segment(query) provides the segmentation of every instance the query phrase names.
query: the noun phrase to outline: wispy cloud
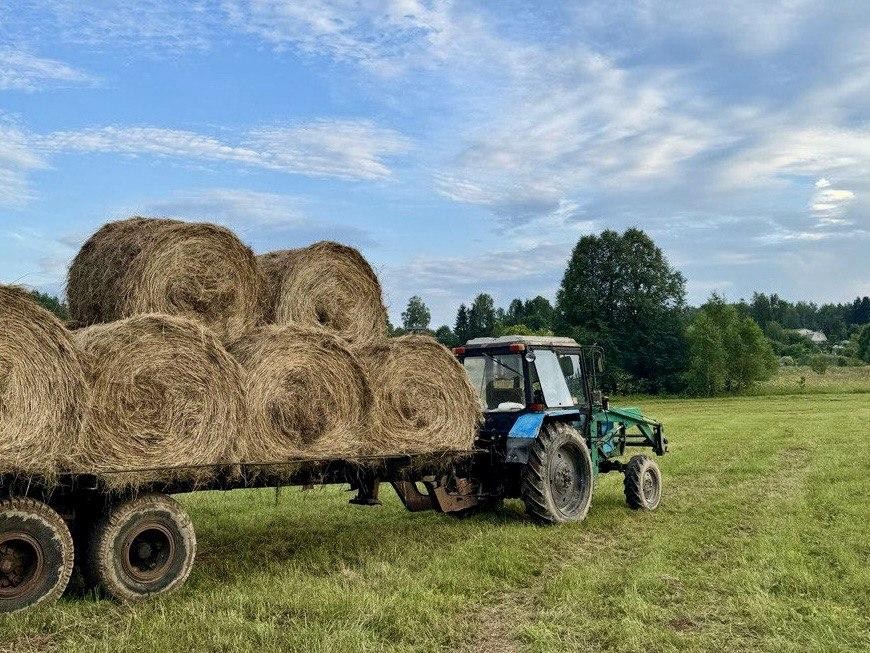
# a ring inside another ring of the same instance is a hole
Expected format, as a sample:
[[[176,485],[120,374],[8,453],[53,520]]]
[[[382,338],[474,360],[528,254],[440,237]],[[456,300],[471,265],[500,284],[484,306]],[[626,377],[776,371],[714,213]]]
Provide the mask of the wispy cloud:
[[[231,222],[240,226],[257,226],[278,227],[299,225],[306,220],[303,210],[304,199],[280,193],[264,192],[234,188],[210,188],[207,189],[182,191],[162,200],[147,201],[144,205],[145,213],[167,216],[183,216],[193,220]]]
[[[370,246],[376,243],[368,231],[350,225],[317,219],[310,214],[316,210],[308,198],[282,193],[257,191],[239,188],[207,188],[179,191],[165,198],[145,200],[116,212],[120,218],[132,214],[154,215],[217,223],[229,227],[244,237],[265,249],[303,245],[317,240],[330,239]]]
[[[27,178],[27,172],[35,169],[44,168],[46,164],[43,158],[31,149],[26,135],[16,127],[0,124],[0,205],[15,207],[21,207],[32,199],[32,193]]]
[[[815,184],[816,191],[811,202],[811,211],[817,217],[819,226],[825,226],[849,224],[849,220],[842,218],[846,207],[855,197],[855,193],[850,190],[832,188],[829,180],[821,177]]]
[[[206,50],[210,48],[220,21],[220,2],[213,0],[192,0],[188,2],[175,2],[171,0],[143,0],[133,3],[122,0],[104,0],[98,3],[89,3],[76,0],[44,0],[21,8],[24,18],[20,30],[35,32],[34,37],[39,38],[49,29],[67,42],[85,45],[92,49],[123,47],[140,54],[166,56],[192,50]]]
[[[597,188],[671,184],[680,178],[678,173],[698,155],[729,145],[733,137],[715,122],[703,120],[710,108],[697,101],[674,73],[664,70],[628,70],[605,56],[584,49],[552,51],[543,48],[527,54],[529,65],[519,70],[512,84],[515,89],[515,109],[500,117],[497,124],[484,126],[471,136],[470,142],[439,180],[439,190],[450,199],[493,207],[498,215],[512,215],[517,220],[528,219],[576,193],[592,186]]]
[[[323,0],[298,3],[281,0],[226,0],[223,5],[229,24],[240,31],[256,36],[278,49],[293,48],[309,54],[323,54],[336,60],[356,63],[378,74],[390,76],[416,65],[428,65],[440,58],[439,47],[454,27],[448,15],[453,2],[442,0],[423,2],[416,0],[377,0],[371,3],[348,1],[331,2]]]
[[[33,91],[48,85],[75,83],[95,83],[95,78],[62,62],[51,59],[38,57],[25,51],[8,49],[0,49],[0,90],[18,90]]]
[[[46,152],[97,152],[133,155],[150,155],[219,162],[226,162],[290,173],[319,177],[333,177],[374,181],[388,179],[392,174],[385,159],[409,149],[410,141],[396,131],[379,127],[366,120],[320,120],[286,127],[271,127],[251,130],[233,144],[214,137],[190,131],[152,127],[126,127],[112,126],[73,131],[63,131],[31,138],[34,145]]]

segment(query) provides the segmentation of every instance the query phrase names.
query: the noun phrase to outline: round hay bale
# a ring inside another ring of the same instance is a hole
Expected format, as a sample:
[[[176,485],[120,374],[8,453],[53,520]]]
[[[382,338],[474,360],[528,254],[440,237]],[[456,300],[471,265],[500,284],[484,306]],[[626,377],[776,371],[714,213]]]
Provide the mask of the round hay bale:
[[[354,350],[375,343],[387,337],[387,314],[383,303],[381,286],[374,271],[358,250],[337,243],[324,241],[299,249],[273,252],[260,256],[258,260],[267,280],[267,321],[279,324],[293,323],[322,328],[341,338]]]
[[[77,351],[64,325],[51,313],[39,305],[27,291],[20,288],[0,285],[0,471],[52,475],[74,447],[81,420],[82,406],[86,396],[86,384]]]
[[[450,351],[431,337],[418,335],[405,335],[365,349],[360,354],[374,390],[375,404],[373,423],[372,443],[376,451],[382,453],[418,453],[470,449],[473,444],[480,415],[480,407],[473,389],[462,366]]]
[[[270,325],[256,329],[230,346],[230,351],[246,370],[246,391],[251,427],[246,439],[247,461],[263,463],[276,462],[303,457],[352,457],[359,453],[361,435],[369,421],[373,398],[365,371],[339,338],[323,330],[295,325]]]
[[[67,290],[72,320],[82,326],[113,321],[140,314],[161,313],[200,320],[226,342],[239,337],[262,319],[262,296],[264,280],[252,251],[227,229],[207,223],[185,223],[177,221],[135,217],[130,219],[105,225],[88,240],[73,261],[69,272]]]
[[[245,454],[238,448],[246,422],[241,368],[211,331],[198,322],[175,316],[152,314],[136,316],[108,324],[92,326],[75,332],[74,337],[80,349],[91,390],[84,412],[76,461],[77,469],[101,475],[109,485],[133,485],[155,481],[205,477],[213,471],[209,468],[179,469],[172,468],[218,465],[233,461]]]

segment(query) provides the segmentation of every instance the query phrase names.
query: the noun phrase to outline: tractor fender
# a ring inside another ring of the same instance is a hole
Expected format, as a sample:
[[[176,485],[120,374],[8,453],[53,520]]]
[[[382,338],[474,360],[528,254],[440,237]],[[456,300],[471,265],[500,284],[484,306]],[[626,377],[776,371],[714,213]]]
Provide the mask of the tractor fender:
[[[578,415],[579,411],[575,409],[525,413],[518,416],[507,436],[506,449],[506,462],[523,464],[527,463],[530,444],[537,438],[545,422],[557,420],[569,421]]]

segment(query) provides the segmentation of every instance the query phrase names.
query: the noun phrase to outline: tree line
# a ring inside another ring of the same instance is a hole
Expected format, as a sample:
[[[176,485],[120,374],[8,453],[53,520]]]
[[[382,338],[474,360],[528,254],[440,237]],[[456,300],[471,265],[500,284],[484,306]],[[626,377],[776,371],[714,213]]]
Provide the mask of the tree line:
[[[603,345],[607,356],[607,370],[602,381],[609,392],[688,393],[710,395],[740,391],[773,375],[781,360],[816,365],[820,358],[841,364],[870,362],[870,297],[856,298],[853,303],[819,305],[809,302],[791,303],[775,295],[753,294],[751,301],[728,302],[714,293],[701,308],[685,305],[685,277],[671,266],[661,250],[641,229],[631,228],[622,233],[611,230],[582,237],[574,247],[553,306],[547,298],[515,299],[505,308],[497,307],[491,295],[484,293],[459,307],[454,324],[430,330],[431,314],[421,297],[413,296],[401,316],[403,325],[391,329],[392,333],[429,332],[447,346],[455,346],[475,337],[506,335],[566,335],[582,343]],[[792,330],[798,327],[821,331],[833,342],[842,341],[838,355],[820,352],[819,348]]]

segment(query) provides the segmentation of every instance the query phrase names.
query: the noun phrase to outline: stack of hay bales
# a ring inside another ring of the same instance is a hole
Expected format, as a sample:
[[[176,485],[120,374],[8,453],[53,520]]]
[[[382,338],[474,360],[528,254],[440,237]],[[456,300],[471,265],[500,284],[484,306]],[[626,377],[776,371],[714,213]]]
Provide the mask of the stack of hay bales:
[[[363,256],[353,248],[329,242],[256,256],[229,230],[213,225],[137,217],[105,225],[86,242],[70,267],[67,295],[75,329],[72,333],[20,291],[0,287],[0,460],[16,470],[46,474],[59,468],[96,474],[113,486],[208,477],[216,465],[267,464],[310,458],[347,458],[470,448],[479,415],[473,389],[453,355],[429,336],[387,337],[387,315],[378,278]]]
[[[60,464],[64,464],[74,450],[87,394],[87,388],[78,353],[65,327],[54,315],[37,304],[27,291],[16,287],[0,285],[0,472],[28,472],[51,476]]]

